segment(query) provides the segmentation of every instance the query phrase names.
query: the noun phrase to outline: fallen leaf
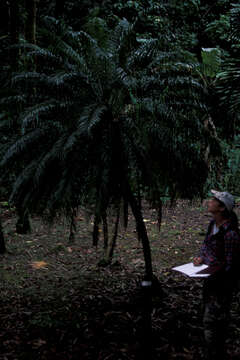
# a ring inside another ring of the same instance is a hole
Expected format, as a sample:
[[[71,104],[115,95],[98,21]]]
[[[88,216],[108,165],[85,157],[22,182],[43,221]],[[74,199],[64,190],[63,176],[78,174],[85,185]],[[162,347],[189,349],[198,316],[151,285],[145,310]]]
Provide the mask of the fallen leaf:
[[[38,348],[41,347],[41,346],[46,344],[46,341],[41,339],[38,339],[34,341],[33,344],[34,348]]]
[[[32,263],[31,262],[31,266],[35,269],[46,268],[47,264],[45,261],[36,261]]]

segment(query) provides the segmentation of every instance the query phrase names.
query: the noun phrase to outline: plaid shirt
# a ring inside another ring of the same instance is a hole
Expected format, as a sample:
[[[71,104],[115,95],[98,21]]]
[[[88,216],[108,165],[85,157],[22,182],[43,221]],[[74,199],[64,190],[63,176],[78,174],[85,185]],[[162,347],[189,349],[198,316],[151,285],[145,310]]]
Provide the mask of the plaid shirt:
[[[215,220],[212,220],[209,225],[207,233],[205,239],[201,248],[200,255],[202,258],[204,263],[211,266],[217,265],[224,266],[226,271],[233,270],[238,264],[240,260],[240,237],[239,233],[231,228],[230,222],[227,222],[220,226],[219,231],[214,235],[212,231]]]

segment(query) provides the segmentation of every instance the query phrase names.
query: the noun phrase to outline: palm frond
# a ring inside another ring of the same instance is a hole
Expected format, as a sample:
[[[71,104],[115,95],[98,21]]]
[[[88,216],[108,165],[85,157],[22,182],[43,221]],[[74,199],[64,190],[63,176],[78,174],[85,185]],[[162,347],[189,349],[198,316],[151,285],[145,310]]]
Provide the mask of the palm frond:
[[[216,86],[220,95],[223,104],[229,109],[230,113],[238,112],[240,111],[239,106],[240,87],[239,83],[240,77],[240,63],[238,59],[232,59],[226,63],[222,72],[218,74]]]
[[[240,41],[239,32],[240,34],[240,5],[238,4],[231,4],[230,18],[231,22],[231,37],[233,41],[239,43]]]
[[[35,157],[25,169],[21,171],[13,185],[12,191],[9,199],[9,203],[18,203],[22,197],[24,198],[26,194],[31,188],[31,184],[32,180],[36,167],[38,163],[38,159],[36,158]]]
[[[34,184],[34,185],[37,189],[40,186],[41,180],[46,178],[46,173],[48,169],[48,167],[52,165],[52,163],[60,162],[60,161],[63,157],[63,155],[62,150],[63,150],[66,139],[63,135],[60,139],[58,139],[52,144],[50,149],[44,154],[42,158],[37,165],[33,180]]]
[[[27,103],[27,98],[25,94],[21,94],[23,95],[14,95],[6,97],[2,97],[0,100],[0,107],[1,105],[5,106],[22,105],[23,105]]]
[[[11,80],[12,86],[12,87],[17,86],[23,84],[21,85],[25,86],[26,82],[30,84],[30,83],[34,84],[39,83],[46,81],[47,77],[47,75],[41,73],[35,72],[23,72],[15,75],[14,74]]]
[[[79,128],[80,133],[85,134],[91,135],[92,132],[95,126],[101,121],[103,113],[107,111],[107,105],[93,104],[92,105],[85,107],[82,112],[82,116],[80,117],[78,126]]]
[[[35,45],[37,44],[23,42],[19,44],[10,46],[10,48],[14,48],[21,49],[23,52],[23,56],[25,57],[29,57],[33,58],[34,57],[43,58],[49,62],[50,62],[55,65],[62,65],[63,63],[63,58],[58,55],[60,54],[55,54],[48,49],[40,47],[41,46]],[[28,51],[23,51],[26,50]]]
[[[67,111],[72,104],[70,101],[65,101],[59,102],[55,100],[51,100],[43,103],[38,104],[25,110],[21,116],[20,119],[22,123],[22,128],[24,132],[30,125],[34,127],[41,125],[47,117],[52,117],[52,113],[57,111],[60,115],[62,111]]]
[[[18,158],[23,156],[23,154],[29,151],[31,151],[32,145],[36,142],[40,141],[41,138],[46,137],[46,134],[44,130],[38,128],[24,135],[15,142],[7,151],[3,157],[1,161],[0,166],[3,167],[14,161]]]
[[[112,33],[110,39],[109,38],[108,48],[111,53],[114,54],[117,52],[115,51],[119,51],[120,45],[124,36],[124,34],[128,34],[131,28],[131,26],[129,22],[125,19],[121,19],[118,24]]]
[[[125,89],[134,88],[136,87],[136,78],[127,73],[123,68],[119,67],[116,70],[116,80],[118,80],[127,88]]]
[[[142,43],[138,38],[138,42],[139,46],[135,49],[133,49],[133,50],[128,58],[127,63],[127,67],[128,67],[134,70],[137,66],[146,66],[151,62],[154,57],[156,50],[158,46],[158,40],[156,39],[143,39]]]

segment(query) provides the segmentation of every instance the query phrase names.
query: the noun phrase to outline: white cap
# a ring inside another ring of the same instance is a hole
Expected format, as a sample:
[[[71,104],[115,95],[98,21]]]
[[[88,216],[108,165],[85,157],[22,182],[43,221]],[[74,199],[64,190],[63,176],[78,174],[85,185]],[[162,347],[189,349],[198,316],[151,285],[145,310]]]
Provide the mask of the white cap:
[[[211,192],[215,198],[222,202],[224,204],[228,211],[231,211],[233,208],[235,203],[233,195],[227,192],[220,192],[215,190],[211,190]]]

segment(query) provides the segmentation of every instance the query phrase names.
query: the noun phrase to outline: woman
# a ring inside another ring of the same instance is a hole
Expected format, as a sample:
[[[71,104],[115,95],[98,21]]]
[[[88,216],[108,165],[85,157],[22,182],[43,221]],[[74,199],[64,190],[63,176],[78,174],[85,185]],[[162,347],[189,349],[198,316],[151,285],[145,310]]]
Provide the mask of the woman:
[[[204,280],[203,291],[204,317],[203,315],[204,335],[206,343],[207,359],[216,360],[225,359],[225,336],[229,315],[229,309],[233,294],[238,282],[240,257],[240,235],[238,227],[238,218],[233,210],[234,204],[234,198],[230,193],[211,190],[213,197],[208,203],[208,212],[212,214],[213,218],[208,227],[208,230],[200,252],[200,256],[196,257],[193,262],[196,267],[203,263],[209,265],[212,274]]]

